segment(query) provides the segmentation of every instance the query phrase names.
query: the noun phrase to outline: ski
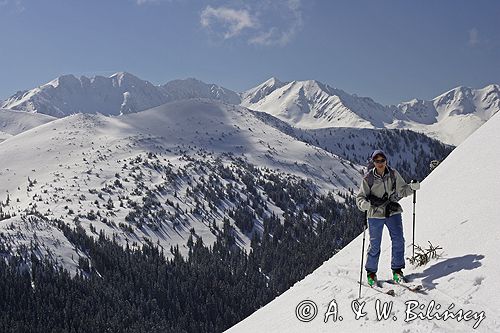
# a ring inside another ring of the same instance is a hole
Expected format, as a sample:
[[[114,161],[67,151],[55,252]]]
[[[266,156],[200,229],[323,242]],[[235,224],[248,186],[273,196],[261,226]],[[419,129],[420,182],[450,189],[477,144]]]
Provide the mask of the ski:
[[[395,295],[395,291],[392,289],[390,289],[383,287],[379,282],[375,285],[371,286],[367,284],[363,283],[362,285],[373,290],[383,294],[389,295],[394,297]],[[358,282],[359,284],[359,281]]]
[[[393,285],[399,286],[409,290],[413,292],[418,292],[422,290],[423,288],[424,287],[420,284],[416,284],[407,282],[396,282],[392,280],[384,280],[386,281],[382,281],[382,283],[387,283]]]

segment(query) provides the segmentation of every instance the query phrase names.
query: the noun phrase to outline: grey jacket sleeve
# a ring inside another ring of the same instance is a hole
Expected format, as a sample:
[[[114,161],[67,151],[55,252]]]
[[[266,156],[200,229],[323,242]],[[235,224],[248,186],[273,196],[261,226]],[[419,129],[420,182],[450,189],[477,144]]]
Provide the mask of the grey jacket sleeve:
[[[396,192],[401,198],[404,197],[409,196],[413,194],[413,190],[411,189],[409,183],[408,185],[398,171],[395,170],[396,182]]]
[[[369,201],[365,199],[369,194],[370,193],[370,189],[366,180],[364,179],[363,178],[356,197],[356,203],[358,207],[361,211],[367,211],[370,209],[371,205]]]

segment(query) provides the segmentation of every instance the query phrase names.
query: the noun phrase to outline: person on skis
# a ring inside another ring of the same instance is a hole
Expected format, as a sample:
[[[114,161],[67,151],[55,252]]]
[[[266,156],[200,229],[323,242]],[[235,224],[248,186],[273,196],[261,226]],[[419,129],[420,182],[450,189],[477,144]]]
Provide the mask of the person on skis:
[[[403,282],[405,279],[402,271],[405,267],[404,248],[405,250],[402,220],[401,214],[403,210],[397,202],[403,197],[411,195],[415,190],[419,190],[420,186],[419,182],[406,183],[398,171],[388,166],[386,154],[381,150],[375,150],[371,156],[373,167],[369,168],[363,179],[356,197],[356,201],[358,208],[362,211],[367,211],[369,236],[370,238],[365,269],[367,273],[368,285],[373,286],[378,281],[376,276],[380,254],[380,250],[383,228],[386,224],[390,235],[392,243],[392,253],[391,266],[394,282]]]

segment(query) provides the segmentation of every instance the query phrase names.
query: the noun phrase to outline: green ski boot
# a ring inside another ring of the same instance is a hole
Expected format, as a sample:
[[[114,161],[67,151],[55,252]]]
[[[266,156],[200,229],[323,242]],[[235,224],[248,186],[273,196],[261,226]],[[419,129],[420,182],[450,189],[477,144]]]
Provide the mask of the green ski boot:
[[[377,281],[376,273],[372,272],[367,272],[367,281],[370,287],[371,286],[376,285]]]
[[[401,269],[397,269],[399,270],[393,270],[393,281],[396,283],[403,283],[407,282],[406,278],[405,278],[403,273]]]

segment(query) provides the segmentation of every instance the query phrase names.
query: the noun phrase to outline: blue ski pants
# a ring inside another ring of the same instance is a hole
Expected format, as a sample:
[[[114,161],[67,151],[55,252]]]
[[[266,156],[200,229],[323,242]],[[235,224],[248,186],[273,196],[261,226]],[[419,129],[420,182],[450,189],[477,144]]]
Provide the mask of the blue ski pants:
[[[370,272],[377,272],[380,253],[381,249],[380,248],[384,224],[388,228],[392,243],[392,250],[391,269],[401,269],[405,267],[404,252],[405,247],[404,242],[402,219],[401,214],[396,214],[386,218],[368,218],[368,225],[370,241],[368,249],[367,258],[365,269]]]

